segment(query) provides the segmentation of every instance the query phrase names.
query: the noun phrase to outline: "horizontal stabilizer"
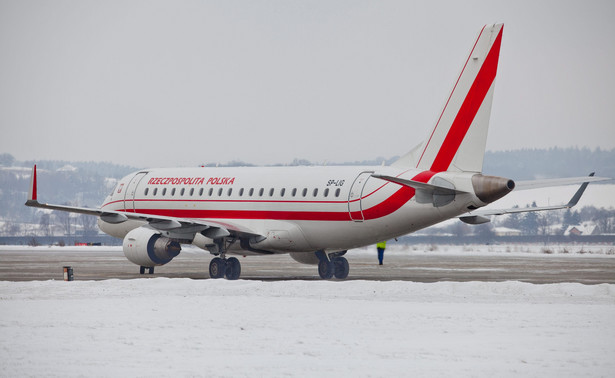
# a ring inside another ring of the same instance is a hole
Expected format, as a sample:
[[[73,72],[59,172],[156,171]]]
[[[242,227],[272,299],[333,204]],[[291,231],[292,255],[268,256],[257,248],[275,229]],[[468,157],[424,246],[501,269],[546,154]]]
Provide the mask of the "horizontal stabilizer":
[[[402,179],[397,177],[375,174],[371,174],[372,177],[381,179],[387,181],[393,182],[398,184],[414,188],[414,189],[424,191],[429,193],[445,195],[450,195],[463,194],[467,192],[441,186],[406,179]]]

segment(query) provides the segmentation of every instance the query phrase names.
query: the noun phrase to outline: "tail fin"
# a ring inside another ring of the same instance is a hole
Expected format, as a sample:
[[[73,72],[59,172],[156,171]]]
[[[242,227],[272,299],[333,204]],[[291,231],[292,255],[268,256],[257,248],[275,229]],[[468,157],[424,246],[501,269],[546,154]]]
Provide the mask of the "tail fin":
[[[503,24],[487,25],[482,28],[469,56],[436,124],[429,137],[418,150],[414,151],[399,159],[394,165],[412,167],[435,172],[448,171],[460,171],[481,172],[482,168],[494,88],[494,82],[497,70],[502,34]]]
[[[27,202],[37,202],[37,174],[36,165],[34,165],[32,171]]]

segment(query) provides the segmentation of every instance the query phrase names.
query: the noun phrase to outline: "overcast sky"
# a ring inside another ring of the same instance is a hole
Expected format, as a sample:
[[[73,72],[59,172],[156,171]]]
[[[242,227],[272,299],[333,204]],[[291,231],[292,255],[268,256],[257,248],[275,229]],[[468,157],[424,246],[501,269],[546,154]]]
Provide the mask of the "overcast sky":
[[[401,155],[423,140],[434,123],[482,24],[505,22],[487,149],[494,150],[558,146],[615,149],[615,1],[432,1],[415,4],[408,1],[24,1],[0,1],[0,153],[11,153],[19,160],[55,159],[107,161],[141,167],[184,166],[240,160],[256,164],[290,163],[296,157],[318,162],[343,162]]]

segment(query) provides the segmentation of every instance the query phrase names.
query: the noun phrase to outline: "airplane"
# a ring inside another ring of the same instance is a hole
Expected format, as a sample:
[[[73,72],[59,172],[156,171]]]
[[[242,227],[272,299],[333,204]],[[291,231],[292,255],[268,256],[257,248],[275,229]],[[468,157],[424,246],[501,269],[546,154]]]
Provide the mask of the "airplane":
[[[123,250],[127,259],[140,267],[141,274],[168,263],[180,253],[183,244],[192,244],[214,255],[209,265],[209,273],[212,278],[238,279],[242,272],[238,258],[229,255],[266,255],[287,253],[297,262],[318,265],[319,276],[324,279],[345,279],[349,273],[349,262],[344,256],[348,250],[399,237],[452,218],[472,224],[488,222],[490,215],[569,208],[576,204],[589,182],[605,180],[599,177],[580,177],[515,183],[512,179],[481,174],[503,30],[503,24],[484,25],[479,33],[434,127],[423,142],[389,166],[345,166],[194,168],[145,169],[130,174],[120,180],[98,209],[49,204],[38,202],[36,164],[33,168],[27,206],[94,215],[102,232],[123,239]],[[482,208],[516,189],[570,184],[583,183],[569,204],[521,209],[486,210]]]

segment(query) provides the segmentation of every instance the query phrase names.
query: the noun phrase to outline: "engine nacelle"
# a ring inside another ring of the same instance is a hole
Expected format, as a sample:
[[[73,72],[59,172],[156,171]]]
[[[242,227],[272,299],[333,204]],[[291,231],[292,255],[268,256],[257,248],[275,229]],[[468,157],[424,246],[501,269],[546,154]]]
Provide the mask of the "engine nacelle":
[[[314,252],[293,252],[289,253],[290,257],[296,261],[303,264],[314,265],[318,265],[319,261],[320,261]]]
[[[177,242],[163,236],[157,231],[144,227],[139,227],[129,232],[125,237],[123,241],[123,250],[125,255],[128,260],[142,267],[151,267],[163,265],[169,262],[181,252],[181,245]]]

